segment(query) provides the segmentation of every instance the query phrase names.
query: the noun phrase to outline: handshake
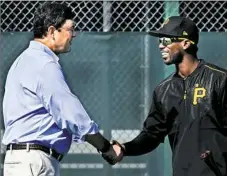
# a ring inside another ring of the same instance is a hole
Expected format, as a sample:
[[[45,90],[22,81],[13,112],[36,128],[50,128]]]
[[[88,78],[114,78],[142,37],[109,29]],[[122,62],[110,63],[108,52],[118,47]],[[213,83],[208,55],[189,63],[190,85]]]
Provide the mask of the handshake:
[[[102,156],[109,164],[114,165],[119,162],[123,159],[125,149],[123,145],[122,145],[118,142],[114,140],[111,143],[111,145],[108,151],[102,153]]]

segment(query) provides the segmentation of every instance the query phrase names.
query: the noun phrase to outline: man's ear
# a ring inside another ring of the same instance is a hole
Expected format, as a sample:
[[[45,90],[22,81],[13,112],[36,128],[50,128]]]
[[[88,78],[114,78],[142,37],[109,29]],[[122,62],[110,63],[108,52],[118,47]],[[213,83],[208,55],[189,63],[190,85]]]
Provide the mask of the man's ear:
[[[56,30],[57,29],[53,26],[49,26],[48,28],[47,35],[49,35],[54,41],[55,39],[54,34]]]
[[[181,43],[183,43],[183,49],[186,50],[190,47],[191,43],[190,41],[186,39],[187,40],[185,40]]]

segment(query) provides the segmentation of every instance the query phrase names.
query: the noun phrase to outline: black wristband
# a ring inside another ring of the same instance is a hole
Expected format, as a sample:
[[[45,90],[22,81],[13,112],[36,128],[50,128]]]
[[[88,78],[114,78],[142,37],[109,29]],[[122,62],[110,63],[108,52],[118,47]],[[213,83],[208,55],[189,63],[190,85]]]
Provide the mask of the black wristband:
[[[86,141],[95,147],[97,150],[103,152],[101,153],[106,152],[110,149],[111,145],[109,141],[103,137],[100,133],[95,133],[97,134],[87,135],[85,137],[85,141]]]

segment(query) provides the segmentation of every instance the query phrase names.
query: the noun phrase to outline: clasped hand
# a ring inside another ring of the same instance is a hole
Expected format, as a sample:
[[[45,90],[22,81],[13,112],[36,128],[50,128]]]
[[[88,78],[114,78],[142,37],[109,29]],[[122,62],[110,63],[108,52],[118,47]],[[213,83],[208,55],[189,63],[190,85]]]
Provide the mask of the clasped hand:
[[[103,153],[102,152],[102,156],[109,164],[114,165],[119,162],[123,159],[123,150],[124,150],[122,145],[117,142],[118,141],[113,141],[110,148],[107,152]]]

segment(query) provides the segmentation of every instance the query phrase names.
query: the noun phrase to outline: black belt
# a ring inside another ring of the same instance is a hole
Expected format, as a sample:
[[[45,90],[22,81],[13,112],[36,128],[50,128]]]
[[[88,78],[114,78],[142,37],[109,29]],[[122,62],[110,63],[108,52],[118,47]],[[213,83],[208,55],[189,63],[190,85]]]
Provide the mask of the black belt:
[[[11,144],[7,145],[7,150],[27,150],[25,149],[30,150],[39,150],[44,152],[51,156],[52,156],[59,161],[61,161],[64,155],[60,154],[53,149],[51,149],[47,147],[37,144]]]

